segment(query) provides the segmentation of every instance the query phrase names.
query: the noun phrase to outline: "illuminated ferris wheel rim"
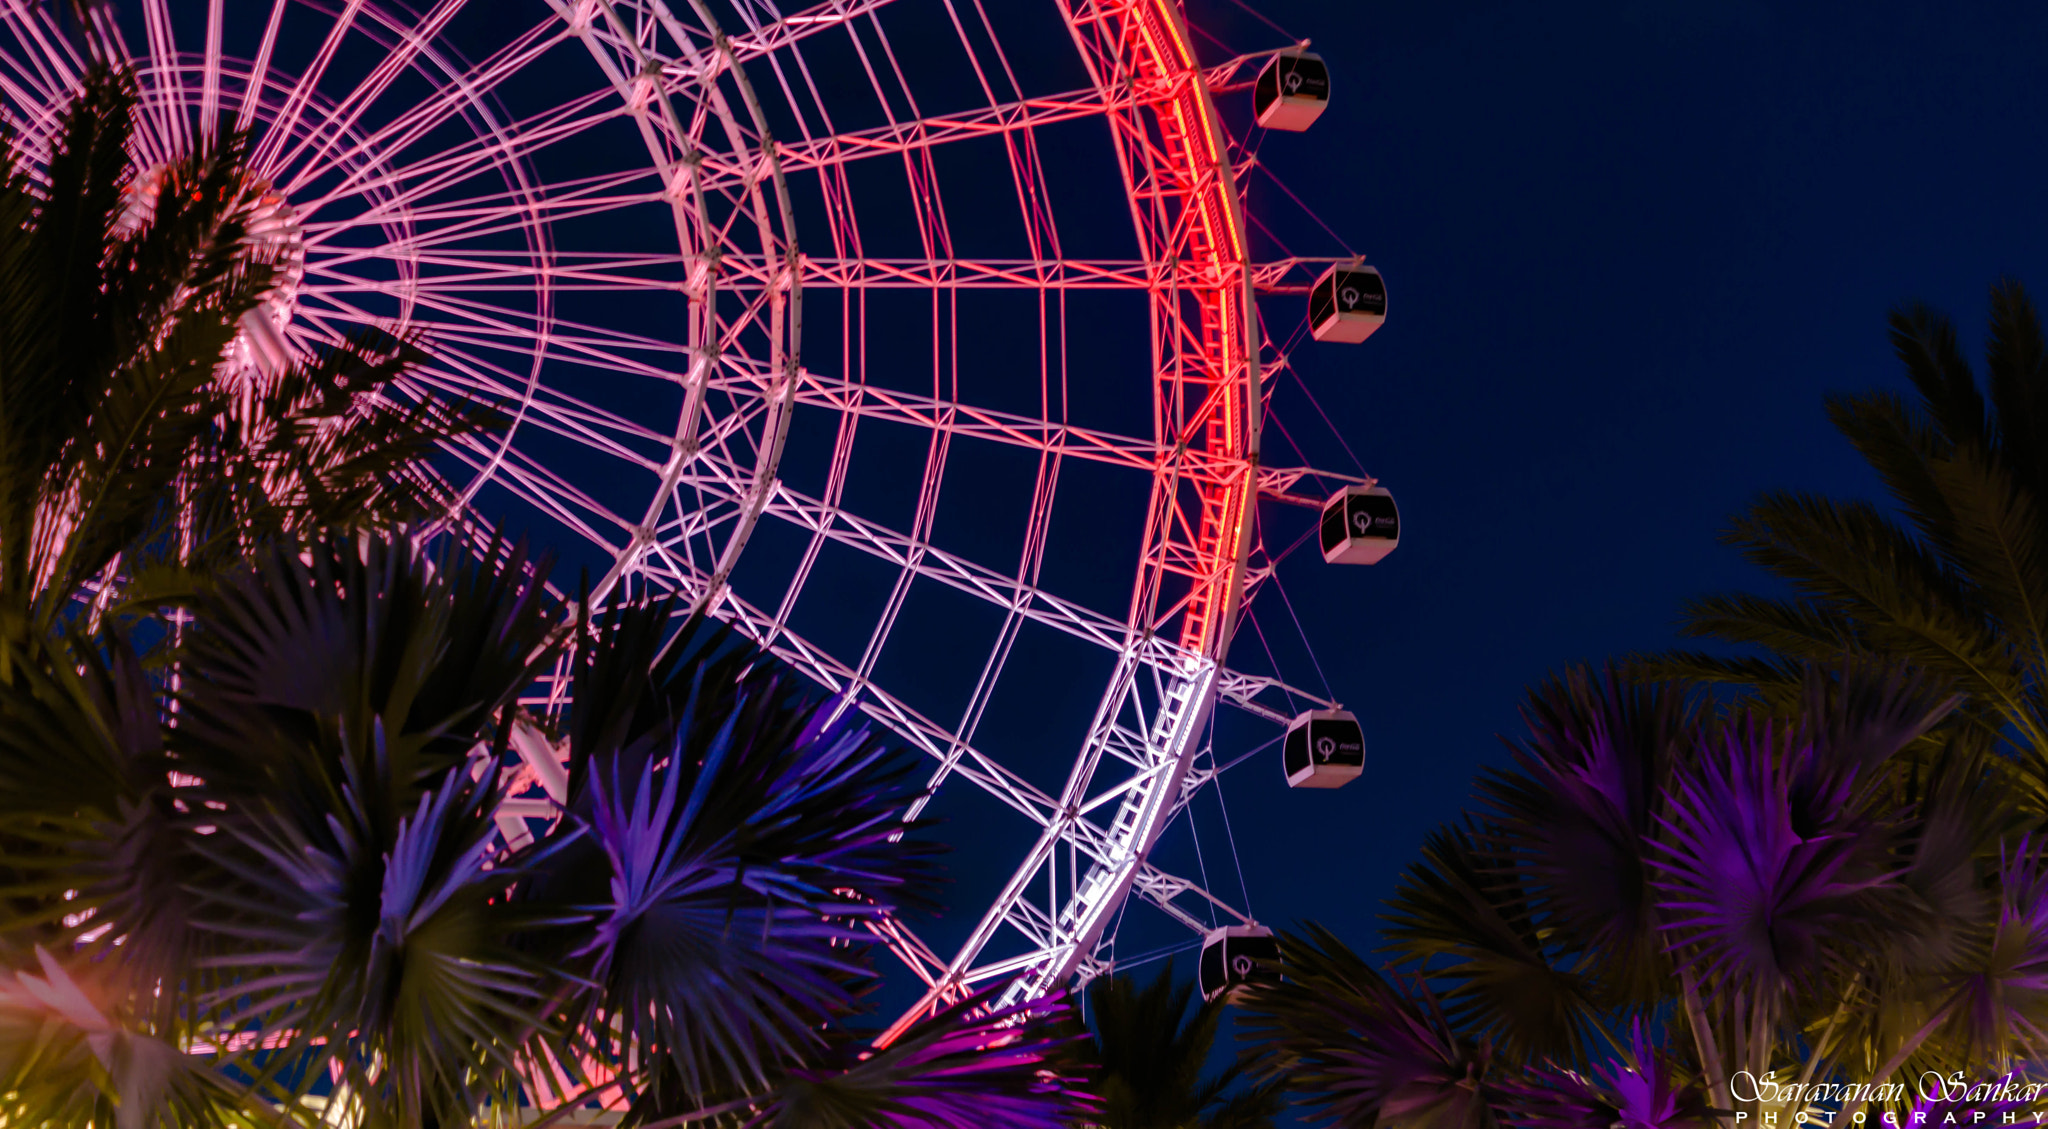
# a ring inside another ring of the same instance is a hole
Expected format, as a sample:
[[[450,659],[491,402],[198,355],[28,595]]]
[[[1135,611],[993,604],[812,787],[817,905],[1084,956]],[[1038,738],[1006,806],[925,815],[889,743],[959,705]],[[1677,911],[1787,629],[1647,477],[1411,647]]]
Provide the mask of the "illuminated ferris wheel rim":
[[[1034,825],[1034,845],[953,958],[940,958],[898,922],[884,938],[930,989],[918,1011],[994,979],[1016,977],[1011,998],[1100,970],[1105,927],[1133,890],[1199,932],[1188,898],[1246,917],[1193,882],[1157,870],[1146,858],[1160,831],[1213,771],[1191,770],[1206,716],[1219,696],[1277,721],[1286,718],[1260,697],[1287,686],[1222,666],[1250,575],[1251,511],[1259,495],[1284,497],[1308,470],[1259,466],[1260,338],[1255,293],[1303,289],[1295,273],[1319,261],[1250,262],[1239,188],[1213,94],[1264,55],[1201,69],[1175,0],[1102,0],[1058,5],[1094,88],[861,130],[773,139],[748,68],[788,58],[808,38],[874,15],[884,0],[835,0],[728,32],[698,3],[551,2],[554,17],[472,67],[434,41],[463,1],[443,0],[416,21],[352,0],[334,17],[390,44],[384,82],[409,67],[430,75],[479,140],[410,167],[378,141],[425,132],[425,110],[367,130],[358,122],[372,98],[328,98],[304,74],[291,82],[267,65],[277,21],[293,0],[276,0],[259,62],[233,63],[219,49],[224,0],[209,0],[207,51],[178,53],[167,0],[147,0],[141,11],[150,36],[138,67],[167,151],[189,114],[241,85],[241,122],[272,127],[255,152],[289,192],[288,157],[318,145],[375,172],[353,173],[365,196],[385,194],[357,220],[321,221],[317,200],[297,209],[309,247],[300,341],[379,319],[357,296],[395,298],[391,328],[426,327],[441,360],[425,381],[514,404],[517,426],[499,442],[464,447],[470,498],[488,481],[505,487],[612,554],[600,594],[630,582],[687,594],[934,758],[933,789],[957,776],[990,794]],[[1115,654],[1115,670],[1063,790],[1043,790],[975,747],[971,725],[933,722],[874,681],[871,659],[834,655],[790,630],[788,608],[753,607],[727,584],[756,525],[769,516],[837,545],[883,560]],[[939,550],[926,536],[858,518],[827,493],[808,497],[777,477],[793,406],[894,422],[1149,473],[1153,491],[1129,607],[1121,617],[1059,597],[1031,579]],[[1151,305],[1153,436],[1144,440],[808,371],[800,362],[802,294],[805,289],[1107,289],[1145,292]],[[826,173],[867,157],[925,154],[954,139],[994,136],[1030,142],[1036,127],[1093,116],[1109,120],[1141,255],[1131,262],[1062,257],[1057,246],[1020,260],[800,254],[787,177],[793,170]],[[466,86],[479,75],[506,75],[570,38],[595,58],[616,106],[583,99],[553,115],[514,120]],[[673,266],[692,308],[682,343],[569,323],[551,312],[565,294],[648,284],[646,271]],[[591,255],[555,244],[551,220],[601,205],[609,192],[666,204],[679,246],[675,256]],[[527,158],[583,120],[630,120],[651,159],[647,177],[550,184],[527,174]],[[576,438],[658,476],[651,502],[637,514],[617,514],[517,446],[534,427]],[[675,427],[653,428],[546,385],[542,370],[567,355],[685,386]],[[475,165],[503,184],[466,219],[406,178],[444,183]],[[527,278],[536,312],[524,322],[474,297]],[[525,252],[496,252],[467,237],[510,231],[526,241]],[[34,21],[32,0],[7,0],[7,21],[20,38]],[[11,104],[52,106],[56,90],[7,89]],[[350,270],[371,259],[397,263],[392,283]],[[375,222],[383,241],[350,245],[338,237]],[[518,743],[538,769],[548,750],[530,739]],[[999,934],[1013,951],[983,958]]]

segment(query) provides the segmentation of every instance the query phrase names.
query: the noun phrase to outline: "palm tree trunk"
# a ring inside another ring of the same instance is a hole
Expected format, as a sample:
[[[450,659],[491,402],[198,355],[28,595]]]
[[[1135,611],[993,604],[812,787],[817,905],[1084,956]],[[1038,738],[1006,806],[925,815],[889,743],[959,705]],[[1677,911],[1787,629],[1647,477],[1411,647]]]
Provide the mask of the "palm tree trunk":
[[[1728,1088],[1728,1080],[1710,1024],[1704,1012],[1692,972],[1688,969],[1680,973],[1687,1016],[1692,1028],[1702,1067],[1708,1078],[1711,1096],[1717,1110],[1732,1111],[1732,1102]]]

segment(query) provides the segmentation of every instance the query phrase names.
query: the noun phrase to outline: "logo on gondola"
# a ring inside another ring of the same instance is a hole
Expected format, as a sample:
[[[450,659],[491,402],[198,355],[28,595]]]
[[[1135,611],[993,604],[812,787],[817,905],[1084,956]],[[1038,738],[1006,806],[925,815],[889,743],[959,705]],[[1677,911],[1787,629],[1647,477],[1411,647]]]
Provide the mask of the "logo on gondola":
[[[1343,305],[1346,309],[1354,308],[1359,305],[1361,297],[1360,291],[1356,287],[1346,286],[1340,292],[1340,298]]]
[[[1254,967],[1252,959],[1241,955],[1232,959],[1232,969],[1239,977],[1246,977],[1250,975]]]
[[[1352,523],[1357,532],[1362,534],[1370,532],[1373,527],[1374,521],[1373,515],[1367,512],[1361,511],[1353,514]]]
[[[1291,71],[1285,77],[1285,84],[1290,94],[1298,92],[1302,85],[1303,79],[1299,73]]]
[[[1334,756],[1337,750],[1337,743],[1333,738],[1323,737],[1316,740],[1316,751],[1319,760],[1327,762]]]

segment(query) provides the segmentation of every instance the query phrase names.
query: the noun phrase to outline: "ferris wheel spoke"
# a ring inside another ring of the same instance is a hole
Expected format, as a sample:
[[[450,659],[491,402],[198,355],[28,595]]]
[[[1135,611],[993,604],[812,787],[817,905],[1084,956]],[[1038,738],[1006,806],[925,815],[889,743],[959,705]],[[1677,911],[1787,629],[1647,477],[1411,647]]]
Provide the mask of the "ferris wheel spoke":
[[[338,264],[374,258],[436,263],[441,257],[423,253],[449,247],[442,254],[454,262],[515,261],[518,255],[530,256],[535,264],[544,264],[558,256],[543,252],[491,250],[475,246],[497,235],[531,232],[537,222],[554,223],[607,214],[660,201],[655,192],[614,195],[595,195],[551,199],[528,195],[503,203],[468,200],[422,209],[391,209],[370,221],[358,216],[342,221],[305,224],[307,246],[320,248]],[[360,238],[363,223],[399,220],[416,227],[410,235],[381,244],[334,244],[336,236]],[[623,256],[622,262],[635,262],[638,256]]]
[[[653,203],[662,199],[657,179],[644,168],[627,168],[619,171],[555,181],[539,187],[517,186],[501,190],[472,192],[457,199],[405,206],[389,205],[380,197],[369,197],[362,212],[340,220],[307,220],[300,226],[312,246],[336,234],[362,232],[396,219],[441,230],[448,224],[503,217],[508,212],[530,211],[559,221],[559,210],[602,204],[611,209]],[[615,194],[617,190],[642,181],[651,185],[643,191]],[[402,245],[396,241],[374,246],[392,249]]]
[[[176,150],[189,148],[185,94],[179,73],[177,48],[172,34],[170,13],[165,0],[145,0],[142,11],[150,54],[149,74],[153,79],[145,96],[146,104],[155,109],[161,119],[161,129]]]
[[[322,299],[341,306],[340,297],[345,294],[378,294],[387,296],[466,322],[476,329],[487,329],[510,335],[526,334],[530,337],[551,327],[554,320],[543,312],[498,305],[469,297],[465,292],[444,290],[433,285],[430,278],[393,284],[323,269],[316,272],[309,267],[308,275],[319,280],[317,292]],[[388,324],[389,319],[377,319],[377,324]]]
[[[310,218],[335,201],[367,195],[374,203],[372,217],[354,216],[351,220],[359,225],[374,221],[403,222],[412,218],[415,208],[439,194],[454,190],[488,174],[499,173],[553,143],[571,137],[618,116],[616,109],[601,109],[578,116],[561,116],[529,132],[512,133],[507,141],[494,139],[451,148],[411,164],[389,167],[372,172],[366,165],[350,180],[305,203],[302,214]],[[407,240],[406,246],[418,241],[444,241],[453,236],[473,238],[480,234],[530,226],[536,217],[526,215],[523,207],[508,208],[497,216],[469,216],[468,226]],[[513,219],[510,225],[479,230],[481,221]],[[533,195],[523,194],[520,205]]]
[[[206,17],[200,107],[200,126],[204,136],[210,140],[216,136],[220,110],[223,24],[225,0],[208,0]]]
[[[436,342],[503,351],[515,351],[543,360],[554,360],[672,383],[679,381],[678,370],[659,363],[664,358],[687,362],[688,347],[555,317],[546,318],[547,333],[537,334],[530,313],[487,307],[481,311],[466,307],[452,311],[449,318],[408,317],[401,324],[343,300],[340,291],[318,290],[307,295],[318,304],[302,308],[302,313],[329,328],[329,340],[339,342],[350,329],[365,326],[421,334],[431,344]],[[714,380],[714,386],[744,394],[764,383],[761,375],[742,375]],[[738,362],[728,358],[727,365],[738,367]]]
[[[271,11],[237,111],[236,129],[251,128],[269,80],[269,72],[282,21],[288,0],[272,0]]]
[[[311,182],[340,167],[348,170],[324,194],[301,205],[307,214],[335,199],[360,194],[386,194],[386,207],[402,207],[484,169],[506,165],[627,113],[616,105],[594,112],[592,108],[613,102],[613,91],[601,88],[455,144],[440,148],[412,163],[389,166],[368,157],[408,152],[423,136],[470,107],[491,83],[481,82],[475,87],[453,84],[350,146],[332,151],[328,159],[294,170],[294,182]],[[554,40],[540,37],[538,27],[531,33],[537,40],[524,51],[506,53],[479,68],[502,80],[554,45]]]
[[[641,470],[658,474],[663,462],[648,452],[669,447],[669,438],[629,419],[577,402],[565,395],[537,389],[526,403],[521,427],[533,427],[613,458]],[[451,349],[443,349],[430,369],[435,385],[443,390],[476,395],[486,403],[516,402],[525,382],[517,373]],[[644,450],[628,445],[631,440],[645,444]]]
[[[557,521],[571,528],[591,544],[608,553],[617,553],[621,549],[614,539],[629,536],[632,529],[631,521],[615,513],[554,473],[514,449],[500,457],[494,452],[476,452],[463,461],[474,471],[481,470],[495,458],[492,482]]]
[[[481,260],[446,254],[419,254],[399,260],[410,269],[422,271],[417,277],[388,279],[345,273],[343,268],[392,262],[397,256],[353,251],[320,259],[316,270],[332,293],[382,293],[396,297],[421,288],[454,293],[532,293],[535,279],[548,279],[551,293],[670,290],[686,294],[687,277],[679,278],[681,260],[648,261],[629,257],[561,262],[545,252],[529,252]]]
[[[547,340],[545,351],[537,353],[540,359],[596,368],[623,375],[642,377],[672,384],[678,382],[678,369],[659,364],[661,357],[687,360],[683,346],[606,333],[602,328],[564,323],[556,319]],[[499,327],[469,322],[428,319],[409,319],[405,327],[422,333],[431,342],[444,342],[489,349],[532,348],[537,344],[531,335],[510,327]],[[644,360],[633,353],[655,354]]]
[[[288,143],[307,104],[312,101],[320,81],[346,37],[362,7],[364,0],[345,0],[342,11],[336,15],[311,63],[297,77],[282,107],[260,139],[250,157],[251,167],[273,173],[278,168],[273,159],[283,145]]]
[[[527,403],[521,428],[531,427],[567,440],[641,470],[658,474],[663,464],[648,451],[668,446],[666,437],[628,419],[571,401],[567,396],[543,395],[538,389]],[[440,385],[450,391],[477,392],[485,388],[504,389],[518,379],[518,375],[454,350],[444,350],[434,368]],[[486,394],[486,402],[504,403],[517,396],[494,400]],[[645,443],[645,450],[628,445],[629,440]],[[497,379],[482,379],[480,373],[498,373]]]
[[[335,286],[335,292],[365,292],[394,293],[420,285],[462,293],[531,293],[534,279],[548,279],[551,293],[592,292],[644,292],[651,287],[677,284],[652,272],[646,275],[627,274],[621,269],[641,265],[630,260],[581,264],[549,264],[545,255],[535,254],[530,266],[508,259],[491,262],[479,262],[446,255],[419,255],[409,261],[418,267],[439,268],[417,280],[391,281],[373,280],[355,276],[349,283]],[[342,279],[336,267],[382,260],[386,256],[371,254],[350,254],[322,261],[322,273]]]
[[[14,70],[34,87],[34,93],[9,91],[8,109],[16,113],[31,108],[36,109],[35,119],[42,122],[54,121],[87,64],[75,51],[69,38],[50,23],[46,6],[25,4],[20,0],[10,0],[5,4],[4,15],[7,26],[13,30],[17,39],[26,39],[31,49],[24,52],[26,64],[10,54],[15,63]]]
[[[388,52],[359,84],[327,111],[329,115],[318,132],[309,131],[276,159],[275,168],[286,168],[317,143],[319,147],[313,154],[314,160],[329,152],[347,136],[364,114],[422,54],[429,51],[429,44],[464,6],[467,0],[438,0],[434,7],[414,24],[387,24],[383,30],[400,41],[394,51],[388,43],[382,44]],[[383,35],[372,36],[381,41]]]
[[[436,336],[430,340],[432,361],[422,372],[432,373],[437,387],[475,397],[495,406],[526,402],[544,422],[540,426],[595,449],[648,469],[659,469],[643,455],[621,444],[622,438],[667,446],[668,437],[635,421],[583,402],[549,386],[534,387],[530,376],[456,346],[454,335]],[[316,311],[301,310],[302,314],[325,329],[324,337],[331,342],[341,341],[349,330],[371,319],[344,317],[331,323]],[[503,343],[485,340],[486,347]],[[531,355],[520,358],[532,364]]]

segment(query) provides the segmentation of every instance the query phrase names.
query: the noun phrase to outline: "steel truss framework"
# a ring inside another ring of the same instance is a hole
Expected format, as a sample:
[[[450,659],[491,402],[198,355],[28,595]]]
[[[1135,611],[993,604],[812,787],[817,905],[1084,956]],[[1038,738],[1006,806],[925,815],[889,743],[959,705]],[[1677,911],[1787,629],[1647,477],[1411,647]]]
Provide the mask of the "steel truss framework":
[[[1271,569],[1253,566],[1257,499],[1314,504],[1301,485],[1313,470],[1260,465],[1261,371],[1280,360],[1261,338],[1256,295],[1302,292],[1327,260],[1250,261],[1234,154],[1214,103],[1215,91],[1241,87],[1263,55],[1200,67],[1177,0],[1053,0],[1090,86],[1046,95],[1019,78],[983,0],[832,0],[785,14],[764,0],[549,0],[532,26],[511,29],[481,1],[439,0],[417,18],[368,0],[144,0],[129,24],[96,9],[101,31],[135,67],[143,94],[142,160],[153,165],[229,127],[253,130],[254,171],[289,209],[293,287],[269,311],[283,348],[300,353],[367,325],[419,335],[435,358],[412,385],[488,399],[513,416],[510,434],[454,450],[448,472],[473,526],[510,500],[572,532],[602,557],[595,602],[666,591],[728,620],[930,757],[933,794],[968,784],[1020,817],[1016,868],[950,957],[894,922],[883,937],[928,988],[916,1014],[1001,977],[1011,1000],[1103,969],[1110,922],[1133,892],[1195,931],[1241,910],[1147,861],[1158,835],[1215,772],[1195,767],[1217,701],[1283,722],[1282,699],[1328,705],[1322,697],[1225,666],[1241,605]],[[980,746],[976,734],[1026,628],[1075,639],[1108,659],[1109,678],[1056,790]],[[1061,594],[1041,582],[1063,467],[1085,462],[1151,481],[1133,577],[1122,608]],[[1146,303],[1149,375],[1151,435],[1071,423],[1064,402],[1068,295],[1126,291]],[[1001,613],[977,682],[953,718],[928,717],[876,676],[913,585],[946,588]],[[1039,413],[979,406],[936,344],[974,290],[1035,296],[1041,322]],[[949,458],[969,445],[1011,450],[1036,466],[1019,557],[998,564],[937,545],[933,531]],[[86,62],[36,0],[0,0],[0,110],[34,167]],[[1105,126],[1137,243],[1134,256],[1068,255],[1040,135],[1078,122]],[[895,579],[863,647],[834,650],[801,634],[799,608],[828,551],[881,562]],[[892,7],[913,7],[955,29],[979,103],[924,112],[888,30]],[[949,198],[948,152],[998,152],[1015,190],[1017,246],[1007,258],[958,254],[954,227],[988,201]],[[857,435],[910,428],[927,443],[911,520],[882,520],[848,500]],[[929,296],[931,357],[869,358],[870,306],[890,291]],[[918,255],[880,255],[862,185],[876,168],[905,188]],[[795,532],[803,547],[780,590],[748,590],[743,552],[765,522]],[[783,464],[795,417],[806,411],[831,422],[817,482],[796,482]],[[806,309],[831,315],[839,354],[807,369],[801,356]],[[829,95],[832,67],[866,77],[865,118]],[[255,328],[222,379],[263,378]],[[886,362],[931,368],[925,388],[877,377]],[[557,708],[574,689],[556,678],[530,704]],[[508,836],[547,803],[527,798],[504,820]]]

